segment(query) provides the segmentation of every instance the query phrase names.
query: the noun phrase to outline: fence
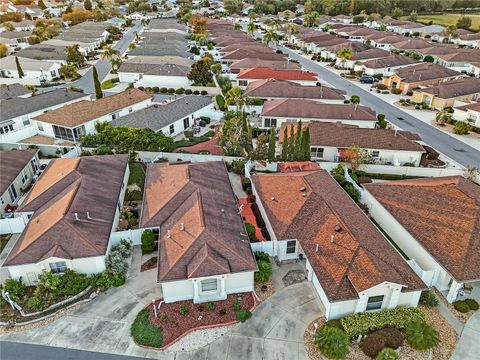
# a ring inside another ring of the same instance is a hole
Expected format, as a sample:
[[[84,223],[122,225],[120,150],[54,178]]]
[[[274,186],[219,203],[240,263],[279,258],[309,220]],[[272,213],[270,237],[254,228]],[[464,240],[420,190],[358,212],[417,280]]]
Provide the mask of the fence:
[[[16,143],[24,139],[37,135],[38,133],[37,129],[33,126],[26,126],[28,127],[19,128],[4,134],[0,134],[0,142],[5,143]]]
[[[16,217],[18,218],[14,218],[0,219],[0,234],[9,234],[20,233],[24,230],[25,226],[25,222],[24,221],[21,217]]]
[[[430,287],[433,286],[434,278],[435,280],[436,270],[425,271],[415,262],[416,261],[412,259],[407,261],[408,264],[412,269],[423,281],[426,285]]]
[[[156,152],[138,152],[138,156],[142,161],[147,162],[154,162],[154,161],[162,158],[166,159],[170,162],[185,161],[197,162],[216,161],[224,161],[230,163],[234,160],[241,159],[237,157],[225,156],[210,155],[194,154],[178,153]]]
[[[263,241],[265,242],[261,242],[251,243],[251,247],[253,252],[264,252],[272,256],[274,255],[274,242],[272,241]]]
[[[115,246],[117,244],[123,239],[131,241],[133,245],[141,245],[141,236],[143,232],[144,229],[131,229],[129,230],[113,232],[110,237],[111,246]]]
[[[13,84],[18,83],[22,85],[30,85],[39,86],[41,81],[37,78],[21,78],[23,79],[17,78],[0,78],[0,84],[10,85]]]

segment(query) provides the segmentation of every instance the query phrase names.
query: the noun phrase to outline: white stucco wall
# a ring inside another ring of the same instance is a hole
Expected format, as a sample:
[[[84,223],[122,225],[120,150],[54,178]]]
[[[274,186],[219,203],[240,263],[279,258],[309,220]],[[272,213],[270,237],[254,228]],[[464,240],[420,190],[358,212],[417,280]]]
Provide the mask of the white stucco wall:
[[[268,128],[263,126],[265,123],[265,118],[276,119],[277,121],[277,128],[280,128],[284,122],[295,122],[299,120],[303,122],[317,121],[318,122],[333,122],[351,125],[355,125],[361,128],[375,128],[376,119],[371,121],[369,120],[342,119],[323,119],[301,118],[290,118],[274,116],[265,116],[261,115],[262,126],[259,128]]]

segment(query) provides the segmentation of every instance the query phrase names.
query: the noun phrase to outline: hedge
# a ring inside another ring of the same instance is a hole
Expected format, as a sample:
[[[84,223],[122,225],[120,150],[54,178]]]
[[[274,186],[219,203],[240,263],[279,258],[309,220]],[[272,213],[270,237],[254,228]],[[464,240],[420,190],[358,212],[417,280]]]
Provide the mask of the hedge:
[[[218,105],[220,110],[223,111],[225,111],[225,101],[222,95],[217,95],[216,97],[216,101]]]
[[[407,324],[416,321],[425,321],[425,314],[419,309],[411,307],[398,307],[393,309],[387,309],[376,312],[366,312],[358,313],[347,316],[341,320],[342,325],[347,335],[352,339],[362,335],[368,334],[371,331],[388,327],[392,327],[400,329],[405,329]]]

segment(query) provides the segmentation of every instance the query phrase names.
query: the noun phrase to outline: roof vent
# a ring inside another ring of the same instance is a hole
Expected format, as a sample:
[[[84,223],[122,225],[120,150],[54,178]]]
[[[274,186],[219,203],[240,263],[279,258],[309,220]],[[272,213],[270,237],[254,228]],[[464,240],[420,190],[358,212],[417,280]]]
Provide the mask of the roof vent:
[[[75,220],[78,220],[76,221],[80,220],[78,216],[78,213],[74,213]]]
[[[300,192],[305,192],[306,191],[306,187],[301,187],[300,190]]]
[[[302,193],[302,197],[306,197],[308,195],[306,193]]]
[[[223,207],[221,210],[222,213],[225,213],[225,209]]]
[[[330,242],[331,240],[331,243],[335,243],[335,239],[333,233],[331,236]]]
[[[167,234],[166,237],[167,239],[171,238],[171,234],[170,230],[167,230]]]
[[[92,219],[92,217],[90,215],[89,211],[86,212],[87,218],[88,219]]]
[[[183,231],[184,231],[185,228],[184,223],[180,223],[180,230]]]
[[[319,244],[316,244],[316,250],[314,251],[318,252],[319,248]]]
[[[337,225],[336,224],[334,228],[335,232],[339,233],[337,232],[340,232],[342,230],[341,226]]]
[[[275,197],[272,196],[271,199],[273,201],[277,200],[275,198]]]

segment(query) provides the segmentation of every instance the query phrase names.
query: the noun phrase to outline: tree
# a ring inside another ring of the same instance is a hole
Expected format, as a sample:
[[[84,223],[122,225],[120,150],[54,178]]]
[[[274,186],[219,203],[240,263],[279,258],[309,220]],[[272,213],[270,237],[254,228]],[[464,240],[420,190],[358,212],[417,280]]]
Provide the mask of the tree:
[[[352,95],[350,99],[350,102],[353,104],[359,104],[360,102],[360,97],[357,95]]]
[[[297,26],[293,23],[288,23],[285,27],[286,31],[289,41],[291,41],[291,37],[296,34],[298,34],[298,30]]]
[[[254,33],[257,28],[256,24],[252,21],[250,21],[247,25],[247,33],[248,33],[253,36]]]
[[[1,43],[0,44],[0,58],[6,57],[8,54],[8,48],[5,44]]]
[[[112,72],[116,73],[121,65],[122,63],[122,59],[120,58],[121,57],[111,58],[110,63],[112,68]]]
[[[276,151],[275,132],[275,128],[271,128],[269,134],[268,154],[268,159],[272,161],[274,161],[276,158]]]
[[[41,42],[54,37],[54,36],[58,35],[59,31],[62,26],[57,20],[49,19],[37,19],[35,22],[35,27],[32,33],[32,37],[38,38],[38,42]]]
[[[236,111],[238,112],[243,110],[243,108],[246,104],[248,99],[247,98],[239,87],[233,87],[227,92],[226,99],[226,104],[227,106],[234,105],[236,106]]]
[[[99,80],[97,71],[95,66],[93,66],[93,77],[96,99],[99,99],[103,97],[103,93],[101,87],[100,81]]]
[[[278,41],[278,35],[274,30],[270,29],[264,34],[263,38],[263,42],[269,46],[271,42],[272,43],[275,45]]]
[[[62,18],[63,20],[72,24],[70,25],[75,25],[86,21],[92,18],[93,18],[93,13],[82,8],[76,7],[74,8],[73,8],[71,12],[62,14]]]
[[[128,46],[128,50],[132,50],[136,48],[136,45],[134,43],[130,43]]]
[[[471,125],[466,121],[457,121],[454,126],[453,132],[458,135],[464,135],[468,134],[471,128]]]
[[[251,22],[255,21],[258,16],[254,11],[250,11],[248,14],[248,16]]]
[[[62,76],[67,79],[73,79],[75,80],[81,77],[78,73],[77,71],[77,67],[74,65],[62,65],[59,71],[61,76]]]
[[[445,30],[445,31],[448,36],[448,42],[451,42],[451,40],[458,37],[457,26],[452,24],[452,25],[447,26],[447,27]]]
[[[261,133],[257,138],[255,150],[251,151],[249,155],[250,159],[255,160],[265,160],[270,157],[269,156],[269,150],[270,152],[269,144],[269,137],[266,133]]]
[[[288,136],[288,127],[286,126],[285,125],[284,129],[282,147],[281,158],[284,162],[285,161],[288,159],[288,154],[289,148],[288,143],[289,145]]]
[[[465,29],[469,29],[472,25],[472,20],[470,17],[466,16],[463,16],[457,21],[456,26],[458,28]]]
[[[239,31],[243,28],[241,26],[240,23],[236,22],[235,22],[233,26],[233,29]]]
[[[416,10],[412,10],[412,11],[409,16],[408,19],[409,21],[416,22],[418,19],[418,15]]]
[[[395,8],[394,8],[391,14],[391,17],[395,19],[398,19],[403,16],[403,10],[397,7]]]
[[[304,131],[302,138],[302,146],[303,150],[302,159],[304,161],[310,161],[311,155],[310,137],[310,133],[308,125]]]
[[[251,136],[247,121],[245,116],[239,112],[235,112],[230,114],[229,114],[223,126],[218,142],[226,156],[245,156],[251,147]]]
[[[270,28],[274,30],[278,30],[279,28],[279,20],[276,18],[270,18],[265,21],[265,24],[269,26]]]
[[[368,151],[365,149],[363,149],[358,146],[354,145],[346,149],[345,153],[345,157],[344,159],[347,164],[349,164],[350,168],[352,172],[356,172],[360,167],[361,165],[366,163],[368,160]]]
[[[92,4],[91,0],[85,0],[84,3],[84,9],[88,11],[91,11],[92,9]]]
[[[313,27],[317,25],[318,23],[319,13],[315,11],[313,11],[305,16],[304,22],[304,26],[309,27]]]
[[[210,66],[207,60],[200,60],[191,66],[191,70],[187,77],[189,80],[193,81],[194,84],[202,86],[207,86],[213,79],[212,73],[210,71]]]
[[[141,238],[141,244],[142,254],[147,254],[153,252],[155,249],[155,238],[152,230],[148,229],[142,233]]]
[[[341,62],[342,66],[343,66],[346,60],[350,59],[353,55],[353,53],[352,48],[348,47],[342,47],[341,50],[338,51],[337,56],[337,57],[341,59]]]
[[[120,51],[114,48],[110,45],[107,45],[103,47],[103,51],[100,55],[100,58],[103,60],[111,60],[112,58],[120,56]]]
[[[440,340],[438,332],[430,325],[423,321],[416,321],[411,323],[406,326],[405,335],[406,340],[409,345],[413,348],[417,350],[427,350],[435,347],[439,344]]]
[[[41,10],[45,10],[47,8],[43,0],[38,0],[38,6]]]
[[[387,127],[388,123],[386,119],[384,114],[378,114],[377,117],[377,122],[376,126],[379,128],[384,129]]]
[[[293,158],[298,161],[302,160],[303,153],[302,140],[303,129],[302,126],[302,122],[301,120],[297,122],[297,127],[294,145],[294,149]]]
[[[442,110],[436,114],[435,120],[438,125],[443,126],[447,123],[450,123],[452,118],[452,115],[446,110]]]
[[[16,67],[17,69],[18,75],[20,79],[24,77],[25,76],[22,68],[20,64],[19,60],[17,56],[15,56]]]
[[[85,59],[82,53],[80,52],[78,43],[74,45],[65,47],[66,59],[68,64],[73,64],[77,66],[78,67],[82,67],[85,63]]]
[[[198,15],[192,15],[189,20],[189,24],[194,34],[200,34],[207,35],[207,27],[206,18],[202,16]]]
[[[350,344],[347,336],[344,331],[338,328],[329,326],[321,326],[315,333],[315,343],[323,354],[330,359],[344,359],[348,353],[348,349]]]
[[[231,15],[236,14],[240,14],[243,9],[243,1],[241,0],[225,0],[224,3],[224,7],[227,13]]]
[[[387,29],[386,24],[383,24],[383,23],[379,25],[378,30],[381,31],[386,31]]]
[[[10,22],[6,22],[2,25],[3,27],[6,31],[15,31],[15,26]]]

